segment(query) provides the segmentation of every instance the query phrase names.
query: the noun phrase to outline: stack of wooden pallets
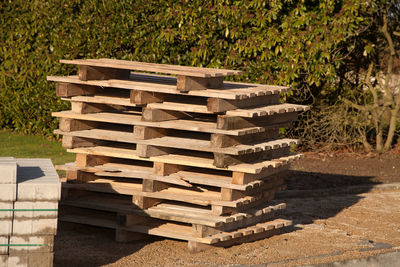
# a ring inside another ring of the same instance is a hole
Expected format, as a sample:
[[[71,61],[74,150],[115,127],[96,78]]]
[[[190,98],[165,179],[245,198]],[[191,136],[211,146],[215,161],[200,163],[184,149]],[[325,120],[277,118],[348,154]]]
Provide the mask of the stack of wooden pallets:
[[[274,198],[274,193],[284,188],[283,174],[291,162],[302,156],[290,153],[291,145],[297,144],[297,140],[279,138],[279,128],[290,126],[297,118],[298,112],[307,110],[306,106],[280,103],[280,94],[289,91],[289,87],[230,82],[224,81],[226,75],[239,75],[240,71],[179,66],[108,59],[62,60],[61,63],[79,65],[79,75],[64,77],[50,76],[47,80],[56,82],[57,95],[71,103],[72,110],[52,113],[60,119],[60,128],[54,132],[63,136],[63,144],[69,152],[76,153],[76,162],[57,167],[67,171],[67,182],[62,185],[69,192],[63,204],[84,209],[82,213],[72,208],[61,218],[66,221],[81,222],[116,229],[116,239],[122,241],[137,238],[137,233],[163,236],[189,241],[189,249],[202,250],[206,245],[227,246],[276,234],[280,228],[289,225],[290,221],[275,219],[286,204],[271,206],[267,202]]]
[[[41,267],[53,266],[53,253],[54,235],[56,234],[57,226],[58,202],[61,195],[61,183],[54,167],[49,159],[26,159],[0,158],[0,266]]]

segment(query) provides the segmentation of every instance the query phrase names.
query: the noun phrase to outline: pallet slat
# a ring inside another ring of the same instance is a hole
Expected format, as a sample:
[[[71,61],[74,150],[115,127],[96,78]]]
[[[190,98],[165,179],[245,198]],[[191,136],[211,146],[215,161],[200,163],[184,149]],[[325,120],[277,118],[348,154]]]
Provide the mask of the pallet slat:
[[[127,132],[98,129],[91,129],[89,130],[67,132],[59,130],[55,130],[53,133],[64,136],[72,136],[93,139],[122,142],[134,144],[143,144],[155,146],[184,149],[207,152],[212,152],[233,155],[240,155],[252,153],[289,146],[291,145],[298,144],[298,140],[292,139],[282,139],[264,142],[253,143],[252,145],[238,145],[231,147],[219,148],[212,145],[210,141],[196,139],[168,136],[144,140],[134,137],[133,133]]]
[[[148,79],[146,82],[134,81],[135,77],[143,76],[139,74],[131,74],[131,80],[120,80],[116,79],[102,80],[95,80],[83,81],[78,78],[78,76],[47,76],[48,81],[78,84],[125,89],[171,94],[203,97],[210,98],[216,98],[232,100],[248,99],[252,93],[246,92],[241,92],[240,90],[232,91],[232,88],[254,88],[251,90],[264,90],[265,95],[274,94],[278,94],[282,92],[286,92],[290,90],[290,87],[285,87],[261,85],[251,85],[243,83],[224,82],[224,87],[216,89],[195,90],[184,93],[181,92],[176,89],[176,79],[175,84],[161,83],[159,81],[151,82]]]
[[[255,174],[262,172],[265,169],[278,167],[288,162],[301,158],[302,154],[297,154],[273,160],[269,160],[253,164],[239,164],[223,168],[215,167],[213,164],[213,159],[210,159],[198,157],[172,154],[143,158],[136,155],[136,151],[131,149],[118,148],[102,146],[94,146],[96,147],[91,147],[68,149],[67,152],[76,153],[105,156],[128,159],[167,163],[187,166],[223,170],[227,170],[246,173]]]
[[[176,65],[160,64],[130,61],[110,59],[80,59],[76,60],[60,60],[60,63],[81,65],[101,67],[109,68],[122,69],[144,71],[170,74],[190,76],[206,78],[211,77],[215,77],[233,75],[238,75],[242,73],[241,71],[230,70],[220,69],[216,69],[193,67],[182,66]]]
[[[133,114],[103,112],[88,114],[81,114],[70,111],[62,111],[60,112],[53,112],[51,116],[62,118],[90,121],[112,123],[118,124],[133,125],[152,127],[158,128],[182,130],[188,131],[223,134],[228,135],[238,136],[265,131],[266,127],[253,127],[234,130],[222,130],[216,128],[216,124],[211,122],[183,120],[184,119],[170,121],[154,122],[141,121],[141,115]]]

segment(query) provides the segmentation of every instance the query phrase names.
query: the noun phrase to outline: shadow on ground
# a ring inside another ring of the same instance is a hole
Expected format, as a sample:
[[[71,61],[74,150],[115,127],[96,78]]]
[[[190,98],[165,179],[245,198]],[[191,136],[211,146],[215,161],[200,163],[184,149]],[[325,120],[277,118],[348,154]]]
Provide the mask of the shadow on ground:
[[[375,176],[363,176],[336,174],[329,173],[313,172],[294,170],[290,170],[286,179],[287,189],[277,194],[276,199],[287,203],[287,208],[284,213],[284,217],[293,221],[293,225],[300,224],[312,224],[315,220],[326,219],[333,217],[343,210],[350,207],[363,198],[360,194],[370,192],[373,187],[381,183],[374,180]]]
[[[126,243],[120,243],[115,241],[115,230],[111,229],[97,227],[66,222],[59,222],[59,226],[57,235],[55,239],[55,256],[54,267],[86,266],[102,266],[108,264],[114,263],[122,258],[132,254],[149,244],[163,239],[152,236],[142,240]]]

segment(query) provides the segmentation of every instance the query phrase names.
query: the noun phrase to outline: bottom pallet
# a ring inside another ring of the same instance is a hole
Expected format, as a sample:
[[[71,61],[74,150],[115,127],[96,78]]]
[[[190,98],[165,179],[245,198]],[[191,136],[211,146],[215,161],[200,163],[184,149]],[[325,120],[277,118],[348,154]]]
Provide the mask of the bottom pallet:
[[[169,222],[162,220],[137,216],[124,215],[108,212],[77,208],[66,207],[68,210],[59,219],[63,221],[91,225],[100,227],[116,229],[116,240],[123,242],[136,240],[144,238],[143,234],[160,236],[170,238],[181,240],[188,241],[189,250],[193,252],[201,251],[214,246],[223,247],[228,247],[234,245],[257,240],[279,234],[281,229],[291,225],[291,221],[281,219],[277,219],[260,223],[228,232],[222,232],[204,237],[196,237],[193,233],[193,226],[183,223]]]

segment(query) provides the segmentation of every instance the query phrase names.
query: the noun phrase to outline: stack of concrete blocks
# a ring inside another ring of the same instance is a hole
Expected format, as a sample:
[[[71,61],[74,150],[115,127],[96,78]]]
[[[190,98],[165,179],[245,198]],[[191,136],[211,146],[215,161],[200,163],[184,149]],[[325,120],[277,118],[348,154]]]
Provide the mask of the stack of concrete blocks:
[[[0,158],[0,267],[21,266],[37,267],[35,266],[45,267],[53,265],[53,246],[57,228],[58,203],[61,195],[61,184],[58,176],[50,159],[26,159]]]

